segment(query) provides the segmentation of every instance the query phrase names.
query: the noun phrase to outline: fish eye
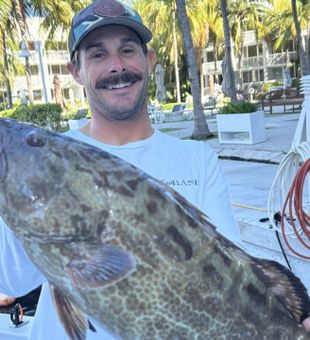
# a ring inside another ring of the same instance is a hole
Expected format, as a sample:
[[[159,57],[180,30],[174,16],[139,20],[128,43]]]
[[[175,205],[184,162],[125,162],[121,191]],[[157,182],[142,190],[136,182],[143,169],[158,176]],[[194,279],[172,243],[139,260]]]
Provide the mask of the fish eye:
[[[32,131],[26,135],[26,141],[29,146],[34,147],[41,147],[45,146],[46,142],[45,138],[37,132],[36,131]]]

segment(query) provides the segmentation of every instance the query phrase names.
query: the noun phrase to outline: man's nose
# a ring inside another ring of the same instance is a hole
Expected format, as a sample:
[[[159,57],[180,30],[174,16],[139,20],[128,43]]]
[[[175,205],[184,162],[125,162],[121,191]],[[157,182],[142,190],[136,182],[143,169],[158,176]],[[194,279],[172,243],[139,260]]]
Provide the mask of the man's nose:
[[[126,69],[126,67],[123,59],[118,55],[115,55],[111,57],[111,64],[109,70],[109,72],[114,73],[124,72]]]

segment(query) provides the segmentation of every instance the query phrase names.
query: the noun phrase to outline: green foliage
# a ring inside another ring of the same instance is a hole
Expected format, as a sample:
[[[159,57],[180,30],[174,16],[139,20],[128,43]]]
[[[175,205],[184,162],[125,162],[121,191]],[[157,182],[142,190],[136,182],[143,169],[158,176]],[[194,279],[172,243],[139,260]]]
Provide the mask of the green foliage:
[[[283,86],[283,81],[269,81],[271,82],[266,82],[262,84],[262,90],[263,92],[267,92],[271,89],[270,88],[279,86]]]
[[[9,109],[1,111],[0,112],[0,118],[14,118],[15,108],[11,108],[13,109]]]
[[[3,111],[8,113],[11,118],[14,118],[20,121],[27,122],[39,125],[45,127],[49,127],[55,130],[59,129],[62,118],[61,114],[62,110],[60,104],[49,103],[47,104],[41,104],[35,105],[21,106],[17,108],[12,110]]]
[[[300,88],[300,80],[298,78],[294,78],[292,81],[292,87],[297,89],[298,91]]]
[[[6,103],[0,103],[0,111],[2,111],[6,110]]]
[[[91,116],[89,108],[81,109],[80,109],[76,107],[74,108],[69,109],[71,110],[66,110],[62,115],[65,120],[71,119],[78,120],[86,117],[89,118]]]
[[[163,112],[164,111],[171,111],[175,105],[182,104],[180,103],[173,102],[171,103],[167,103],[162,105]]]
[[[255,112],[257,109],[257,105],[254,103],[245,101],[241,101],[243,102],[233,103],[230,102],[225,105],[219,109],[219,113],[221,114],[242,113],[246,113]]]

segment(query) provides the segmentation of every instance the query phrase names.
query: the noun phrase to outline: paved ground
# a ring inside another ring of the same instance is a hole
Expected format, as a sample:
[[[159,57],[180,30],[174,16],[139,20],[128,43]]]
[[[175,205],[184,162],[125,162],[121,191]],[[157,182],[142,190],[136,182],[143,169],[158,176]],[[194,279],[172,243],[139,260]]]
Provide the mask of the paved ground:
[[[251,145],[233,144],[220,144],[217,137],[207,141],[217,152],[221,159],[222,158],[237,157],[246,160],[252,160],[279,163],[286,152],[290,149],[299,117],[299,114],[294,113],[290,114],[283,114],[277,113],[272,115],[267,113],[265,116],[266,137],[266,142]],[[165,129],[178,129],[176,130],[166,132],[180,138],[189,137],[193,130],[193,121],[183,121],[179,122],[154,124],[154,128]],[[213,132],[217,132],[216,120],[216,116],[207,116],[207,122],[210,130]]]

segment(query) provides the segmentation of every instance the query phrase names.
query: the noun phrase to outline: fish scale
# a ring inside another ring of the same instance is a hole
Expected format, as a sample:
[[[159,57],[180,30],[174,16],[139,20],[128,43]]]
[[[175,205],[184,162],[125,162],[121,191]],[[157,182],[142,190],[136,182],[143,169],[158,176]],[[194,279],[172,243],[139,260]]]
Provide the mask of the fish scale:
[[[253,258],[218,233],[208,218],[172,189],[127,163],[97,148],[36,126],[2,118],[0,124],[1,151],[0,156],[0,213],[7,224],[23,241],[26,252],[50,283],[58,313],[71,339],[84,339],[87,326],[85,314],[99,321],[113,334],[122,339],[308,339],[310,335],[299,324],[302,318],[310,314],[310,301],[306,290],[301,281],[284,267],[276,262]]]

